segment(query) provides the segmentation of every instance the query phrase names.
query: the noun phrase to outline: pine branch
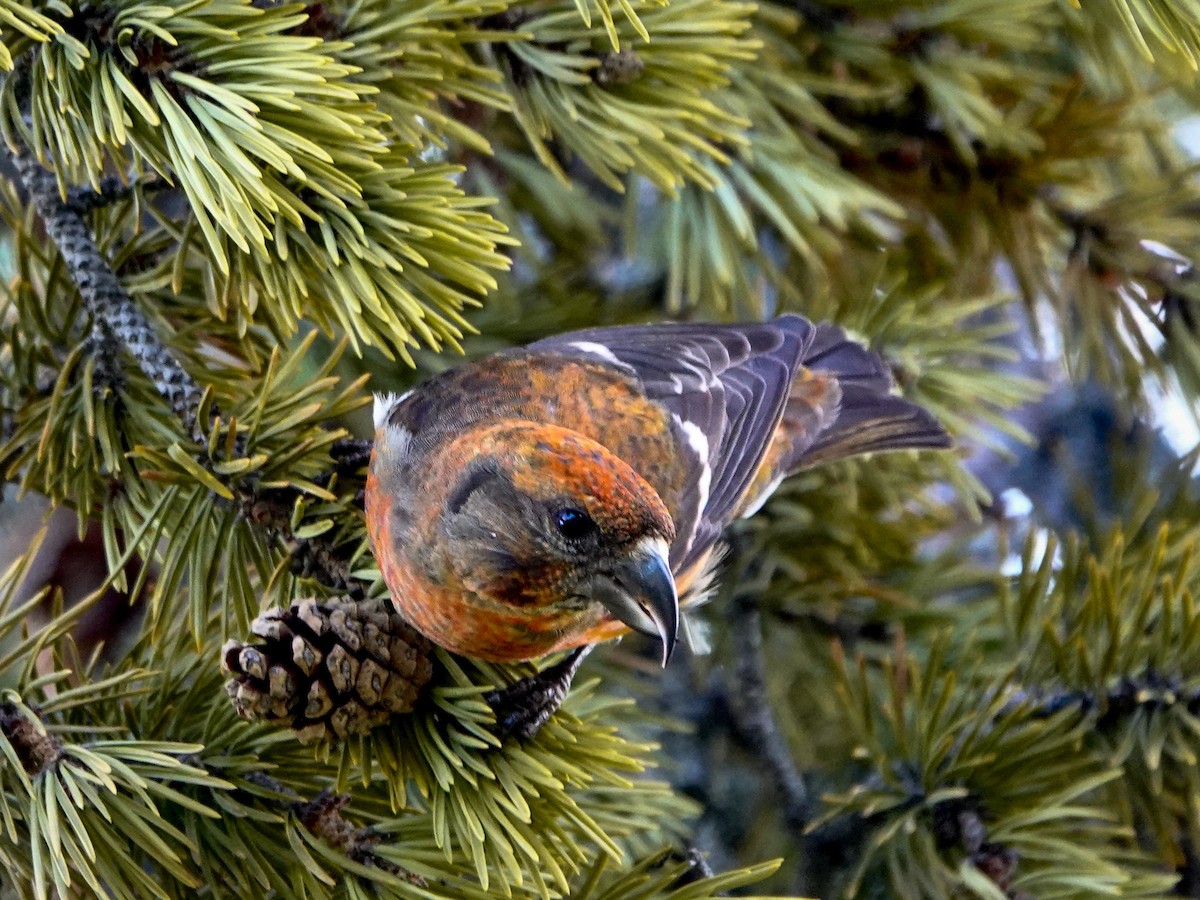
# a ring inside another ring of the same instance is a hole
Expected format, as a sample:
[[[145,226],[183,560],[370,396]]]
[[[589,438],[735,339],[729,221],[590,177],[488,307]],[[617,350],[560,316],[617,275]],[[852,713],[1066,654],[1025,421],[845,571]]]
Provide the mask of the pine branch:
[[[976,802],[966,799],[946,801],[933,806],[933,831],[940,847],[944,849],[956,847],[962,850],[973,865],[1009,897],[1019,900],[1033,900],[1026,892],[1012,892],[1011,887],[1016,874],[1018,854],[1009,847],[988,841],[983,811]]]
[[[283,818],[293,815],[308,832],[356,863],[377,868],[423,887],[425,880],[373,852],[381,837],[369,826],[357,827],[343,817],[342,812],[351,802],[350,795],[323,790],[314,798],[305,798],[295,790],[260,770],[239,774],[239,779],[262,790],[253,794],[254,805],[275,812]],[[230,776],[219,767],[208,764],[199,755],[183,756],[180,761],[221,778]]]
[[[83,186],[72,188],[65,203],[82,215],[90,212],[122,201],[134,195],[139,185],[116,176],[107,176],[101,180],[98,188]],[[154,178],[140,184],[143,194],[168,190],[172,187],[164,178]]]
[[[1140,677],[1124,677],[1106,691],[1096,692],[1079,689],[1055,691],[1016,691],[997,717],[1005,716],[1028,704],[1033,706],[1032,714],[1038,717],[1048,718],[1066,709],[1075,708],[1083,714],[1098,713],[1096,728],[1101,729],[1111,728],[1140,711],[1160,710],[1180,705],[1192,713],[1200,713],[1200,688],[1187,685],[1182,677],[1149,672]]]
[[[322,486],[326,486],[333,475],[352,475],[367,465],[372,451],[373,442],[371,440],[348,438],[335,441],[330,449],[330,454],[335,462],[334,467],[317,481]]]
[[[96,339],[102,352],[98,359],[114,359],[118,347],[125,348],[183,423],[186,431],[194,437],[200,437],[199,406],[203,396],[202,388],[185,370],[159,337],[148,319],[127,293],[103,256],[83,216],[88,200],[82,208],[62,199],[54,175],[40,164],[26,148],[10,152],[10,157],[46,227],[47,232],[58,248],[99,331]]]
[[[13,747],[26,773],[31,776],[39,774],[49,768],[61,758],[63,746],[61,741],[47,733],[40,723],[32,720],[13,702],[0,703],[0,732]]]
[[[1067,260],[1081,262],[1091,275],[1103,282],[1118,280],[1123,282],[1135,280],[1156,289],[1158,297],[1151,295],[1150,300],[1160,302],[1160,316],[1156,323],[1164,330],[1172,319],[1179,319],[1188,330],[1195,333],[1200,310],[1191,294],[1198,277],[1195,260],[1183,261],[1148,253],[1142,241],[1136,241],[1136,248],[1143,256],[1138,267],[1130,269],[1122,259],[1129,256],[1130,247],[1124,247],[1112,237],[1109,225],[1102,217],[1071,208],[1047,195],[1045,199],[1049,210],[1073,237]]]
[[[57,246],[93,320],[93,330],[87,339],[95,360],[95,383],[115,389],[119,384],[117,353],[124,347],[172,408],[194,440],[203,441],[205,424],[199,420],[203,391],[158,336],[150,322],[133,301],[102,254],[84,216],[89,211],[123,200],[134,188],[114,178],[104,179],[98,189],[75,189],[64,202],[52,173],[40,165],[26,149],[9,154],[48,232]],[[311,577],[339,592],[361,595],[362,590],[350,576],[349,558],[333,542],[318,538],[296,539],[291,521],[296,492],[284,490],[258,490],[251,478],[239,485],[237,493],[247,519],[291,544],[296,567],[304,577]],[[333,451],[336,465],[316,480],[324,487],[338,474],[360,470],[370,453],[370,442],[345,441]],[[170,186],[163,179],[155,179],[143,187],[156,191]],[[235,441],[235,455],[242,455],[241,439]]]
[[[106,337],[96,321],[84,339],[86,351],[94,361],[93,382],[99,388],[106,388],[117,395],[123,384],[122,373],[111,342]]]
[[[761,626],[761,616],[753,597],[741,592],[732,603],[731,629],[734,636],[736,665],[732,674],[728,701],[733,723],[738,734],[760,758],[781,796],[784,822],[799,835],[811,816],[808,791],[803,777],[795,766],[789,749],[776,724],[767,693]]]
[[[949,799],[933,804],[929,811],[932,822],[932,832],[940,852],[956,850],[963,852],[971,864],[1013,900],[1030,900],[1028,893],[1010,890],[1016,875],[1019,858],[1015,850],[1003,844],[989,841],[986,823],[988,812],[976,797]],[[872,831],[886,825],[890,819],[906,811],[919,809],[927,801],[927,795],[914,778],[907,800],[888,810],[864,815],[856,814],[841,816],[826,822],[805,838],[804,844],[810,865],[836,864],[840,857],[850,858],[858,853],[862,844]]]
[[[350,803],[350,795],[324,791],[315,798],[307,801],[298,800],[290,805],[290,810],[309,832],[356,863],[376,867],[404,878],[414,884],[425,887],[425,880],[419,876],[405,871],[393,863],[376,855],[372,850],[381,838],[368,827],[355,827],[342,816],[341,811]]]
[[[519,33],[528,22],[534,17],[534,13],[522,7],[509,7],[503,11],[480,19],[477,24],[480,29],[487,32],[504,33]],[[502,42],[495,42],[492,49],[498,59],[504,63],[515,86],[522,87],[526,85],[534,73],[526,63],[513,52],[509,44]]]
[[[682,887],[714,876],[714,872],[703,853],[698,848],[689,845],[680,852],[672,855],[681,861],[687,863],[689,867],[684,874],[680,876],[672,886],[674,888]]]
[[[322,584],[353,599],[363,599],[363,586],[352,579],[349,560],[333,542],[319,538],[297,539],[292,524],[292,509],[298,492],[288,489],[262,489],[247,483],[240,487],[238,497],[244,517],[262,530],[281,539],[290,545],[295,570],[303,577],[313,578]],[[327,482],[332,475],[328,474],[320,480]]]
[[[296,489],[282,488],[262,489],[248,482],[239,489],[239,501],[247,519],[291,544],[295,571],[355,600],[364,599],[364,586],[351,576],[350,556],[334,542],[320,537],[300,539],[296,537],[292,524],[292,511],[299,494]],[[372,446],[371,440],[346,438],[333,442],[329,451],[334,465],[311,479],[318,487],[327,488],[334,480],[354,476],[369,462]],[[353,501],[357,507],[362,508],[363,492],[360,488]]]

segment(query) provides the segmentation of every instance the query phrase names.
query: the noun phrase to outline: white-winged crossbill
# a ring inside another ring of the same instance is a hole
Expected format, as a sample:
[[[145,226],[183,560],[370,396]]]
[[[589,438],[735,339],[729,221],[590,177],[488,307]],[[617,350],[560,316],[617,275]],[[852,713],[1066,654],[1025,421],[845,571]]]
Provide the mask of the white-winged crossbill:
[[[493,661],[521,661],[615,637],[631,628],[660,638],[665,665],[677,640],[679,607],[703,595],[710,581],[720,534],[731,520],[754,513],[787,475],[813,464],[876,451],[949,446],[949,438],[927,410],[890,393],[892,382],[880,358],[847,338],[841,328],[786,315],[769,323],[735,325],[667,324],[592,329],[557,336],[444,372],[403,395],[376,397],[376,432],[366,491],[367,524],[377,559],[396,607],[420,632],[451,652]]]

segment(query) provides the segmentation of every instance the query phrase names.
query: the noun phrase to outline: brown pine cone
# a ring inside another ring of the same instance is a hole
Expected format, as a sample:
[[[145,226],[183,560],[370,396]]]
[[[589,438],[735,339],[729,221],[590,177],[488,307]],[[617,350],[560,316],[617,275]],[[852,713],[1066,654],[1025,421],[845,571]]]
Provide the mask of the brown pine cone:
[[[305,600],[286,609],[275,608],[261,615],[251,624],[251,632],[263,642],[248,645],[230,639],[222,650],[223,668],[235,676],[225,686],[239,714],[246,719],[274,721],[293,727],[299,739],[306,742],[369,732],[393,715],[411,711],[422,688],[432,676],[430,643],[387,606],[379,603]]]

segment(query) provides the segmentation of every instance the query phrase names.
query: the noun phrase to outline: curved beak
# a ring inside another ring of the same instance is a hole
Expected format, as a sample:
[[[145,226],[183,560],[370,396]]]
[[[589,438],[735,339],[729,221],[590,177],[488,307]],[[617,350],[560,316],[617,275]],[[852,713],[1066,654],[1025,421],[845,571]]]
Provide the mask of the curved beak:
[[[612,615],[635,631],[659,638],[662,644],[662,666],[667,664],[677,643],[679,614],[675,583],[669,567],[669,547],[663,538],[645,538],[609,570],[594,576],[589,585],[591,597],[605,606]]]

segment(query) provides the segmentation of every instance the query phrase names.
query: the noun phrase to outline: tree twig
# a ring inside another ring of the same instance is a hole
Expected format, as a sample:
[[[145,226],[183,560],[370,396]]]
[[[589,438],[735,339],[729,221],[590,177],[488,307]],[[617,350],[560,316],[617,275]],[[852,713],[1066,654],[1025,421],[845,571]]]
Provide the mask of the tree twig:
[[[781,795],[784,820],[798,835],[802,831],[810,818],[808,791],[803,777],[794,765],[790,751],[776,724],[767,693],[761,629],[761,616],[753,598],[747,592],[741,592],[732,599],[732,629],[737,663],[732,674],[729,707],[737,733],[762,760]]]
[[[331,541],[318,538],[302,539],[296,538],[292,527],[291,516],[295,493],[286,488],[261,490],[245,485],[238,490],[243,515],[247,521],[293,545],[291,551],[296,571],[303,577],[313,578],[326,586],[360,600],[364,589],[351,576],[348,556],[340,552],[338,547]]]
[[[65,203],[82,215],[99,208],[105,207],[121,201],[133,195],[139,186],[144,193],[153,193],[167,190],[172,187],[166,180],[158,177],[144,181],[139,184],[126,181],[116,176],[108,176],[102,179],[98,188],[83,186],[70,189]]]
[[[259,527],[276,535],[293,545],[294,571],[303,577],[313,578],[328,587],[357,599],[362,599],[365,587],[351,576],[350,559],[352,553],[332,540],[320,538],[296,539],[291,523],[293,506],[299,493],[289,488],[262,489],[256,485],[247,484],[238,489],[239,498],[245,517]],[[369,462],[372,446],[371,440],[344,438],[336,441],[330,446],[331,467],[313,478],[313,483],[327,488],[335,478],[353,477]],[[361,508],[363,493],[360,489],[353,502]]]
[[[270,798],[252,794],[257,802],[268,806],[281,815],[293,814],[304,828],[333,848],[359,864],[372,866],[403,878],[417,885],[424,886],[424,879],[373,853],[373,848],[380,842],[380,837],[370,826],[356,827],[342,816],[342,810],[351,802],[348,794],[335,794],[325,789],[314,798],[308,800],[293,789],[260,770],[255,770],[236,777],[275,796]],[[190,754],[180,758],[182,762],[228,780],[232,776],[220,768],[208,764],[198,755]]]
[[[703,853],[698,848],[689,845],[681,851],[674,852],[666,858],[671,861],[679,861],[687,863],[689,868],[674,881],[671,886],[671,890],[678,890],[688,885],[713,877],[714,872]],[[723,892],[720,896],[726,896]]]
[[[40,722],[31,721],[14,703],[0,703],[0,733],[13,747],[26,773],[31,776],[39,774],[53,765],[62,757],[63,745],[59,740],[45,731]]]
[[[1019,689],[1013,692],[997,715],[997,719],[1010,715],[1025,705],[1032,705],[1032,715],[1039,718],[1049,717],[1067,708],[1076,708],[1082,716],[1095,712],[1097,716],[1096,727],[1101,730],[1109,728],[1142,709],[1163,709],[1180,705],[1194,713],[1200,711],[1200,691],[1188,687],[1182,677],[1149,671],[1138,677],[1123,677],[1104,692],[1093,692],[1082,689],[1038,690]]]
[[[1006,845],[990,842],[981,807],[972,798],[943,801],[933,807],[933,829],[939,847],[946,849],[953,847],[961,849],[973,865],[1009,897],[1019,900],[1031,900],[1028,894],[1012,889],[1019,860],[1016,851]]]
[[[335,794],[326,790],[311,800],[294,802],[290,808],[302,825],[312,834],[357,863],[372,866],[407,879],[413,883],[424,886],[425,880],[374,854],[374,847],[380,842],[380,835],[368,827],[356,827],[344,818],[341,811],[350,803],[349,794]]]
[[[199,406],[204,392],[164,344],[146,316],[127,293],[100,251],[79,207],[62,199],[54,175],[40,164],[26,148],[10,153],[12,162],[44,223],[48,234],[57,246],[99,331],[97,339],[103,351],[100,358],[115,359],[117,346],[124,348],[167,401],[192,437],[200,437]]]

